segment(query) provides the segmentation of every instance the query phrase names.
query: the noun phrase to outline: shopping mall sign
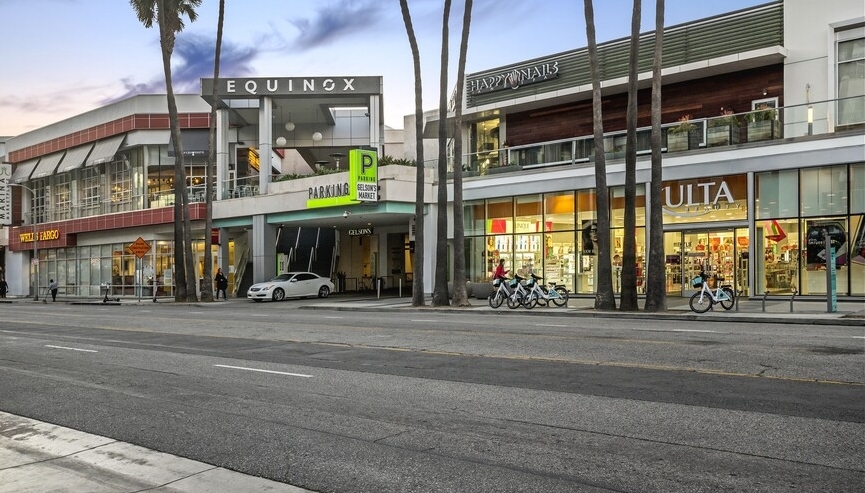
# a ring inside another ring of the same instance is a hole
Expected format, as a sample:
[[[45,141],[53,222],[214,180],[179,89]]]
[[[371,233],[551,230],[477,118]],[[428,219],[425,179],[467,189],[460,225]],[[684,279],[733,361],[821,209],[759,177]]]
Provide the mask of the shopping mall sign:
[[[0,164],[0,225],[11,225],[12,223],[11,189],[10,182],[12,174],[12,169],[11,164]]]
[[[316,208],[353,205],[363,202],[374,202],[378,200],[377,151],[353,149],[349,151],[349,182],[331,182],[308,188],[307,208]],[[326,179],[332,175],[323,175],[321,179]]]
[[[706,215],[714,211],[729,210],[744,211],[746,207],[747,195],[747,175],[734,175],[733,176],[713,177],[686,180],[664,181],[662,185],[663,213],[680,217],[697,217]]]

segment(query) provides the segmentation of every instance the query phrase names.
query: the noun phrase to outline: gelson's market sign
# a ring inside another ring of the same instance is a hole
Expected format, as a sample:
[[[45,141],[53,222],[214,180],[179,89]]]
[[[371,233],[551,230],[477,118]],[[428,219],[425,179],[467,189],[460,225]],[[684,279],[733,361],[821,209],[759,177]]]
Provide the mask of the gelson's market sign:
[[[558,78],[559,71],[558,62],[543,63],[523,68],[511,70],[504,72],[474,79],[468,81],[466,91],[468,95],[476,95],[508,89],[517,89],[523,86]]]

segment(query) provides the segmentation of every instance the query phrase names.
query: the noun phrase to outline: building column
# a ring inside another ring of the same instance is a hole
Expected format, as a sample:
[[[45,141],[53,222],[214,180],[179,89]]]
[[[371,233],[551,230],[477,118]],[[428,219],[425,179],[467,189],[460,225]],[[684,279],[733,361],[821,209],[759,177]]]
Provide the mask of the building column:
[[[267,219],[266,215],[254,215],[252,218],[252,251],[253,273],[253,282],[262,282],[272,278],[275,274],[276,270],[276,256],[275,251],[276,233],[277,227],[267,223]]]
[[[273,130],[273,98],[266,96],[260,98],[259,105],[259,193],[263,195],[267,193],[268,184],[270,180],[272,154]]]
[[[216,153],[216,171],[214,187],[217,199],[223,198],[222,192],[225,188],[225,183],[230,173],[228,173],[230,160],[229,149],[229,117],[228,110],[224,109],[218,109],[216,115],[216,133],[214,142]]]

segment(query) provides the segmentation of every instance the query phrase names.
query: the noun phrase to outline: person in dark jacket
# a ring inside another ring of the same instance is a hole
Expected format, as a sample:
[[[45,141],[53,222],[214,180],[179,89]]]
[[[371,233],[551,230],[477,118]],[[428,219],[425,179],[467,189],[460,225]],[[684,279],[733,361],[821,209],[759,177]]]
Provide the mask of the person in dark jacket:
[[[0,278],[0,298],[6,298],[6,295],[8,291],[8,284],[5,280],[5,278]]]
[[[48,288],[51,294],[53,303],[54,302],[56,302],[56,298],[58,291],[58,284],[54,279],[50,279],[49,283]]]
[[[216,283],[217,290],[216,291],[216,298],[218,301],[220,292],[222,293],[223,299],[227,299],[226,291],[228,286],[228,279],[223,273],[221,268],[219,268],[216,274],[214,279]]]

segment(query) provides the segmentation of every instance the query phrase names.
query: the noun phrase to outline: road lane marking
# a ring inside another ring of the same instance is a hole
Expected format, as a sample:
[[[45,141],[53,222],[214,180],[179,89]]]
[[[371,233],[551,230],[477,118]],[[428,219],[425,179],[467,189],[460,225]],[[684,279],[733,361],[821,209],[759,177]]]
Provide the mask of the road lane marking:
[[[438,320],[430,319],[410,319],[411,322],[421,322],[425,323],[434,322],[438,322]]]
[[[301,374],[260,369],[244,367],[225,365],[218,365],[213,365],[216,367],[241,370],[258,372],[283,375],[300,377],[307,378],[312,378],[314,375]]]
[[[92,350],[76,348],[60,346],[52,345],[45,345],[45,347],[69,350],[83,352],[90,352],[94,353],[99,352],[96,350]]]
[[[570,327],[569,325],[559,324],[535,324],[536,327],[548,327],[561,328],[565,328]]]
[[[339,316],[326,316],[323,318],[328,319],[342,319],[345,317]]]
[[[717,333],[717,331],[712,330],[690,329],[644,329],[634,328],[633,330],[639,331],[654,332],[682,332],[703,333]]]

